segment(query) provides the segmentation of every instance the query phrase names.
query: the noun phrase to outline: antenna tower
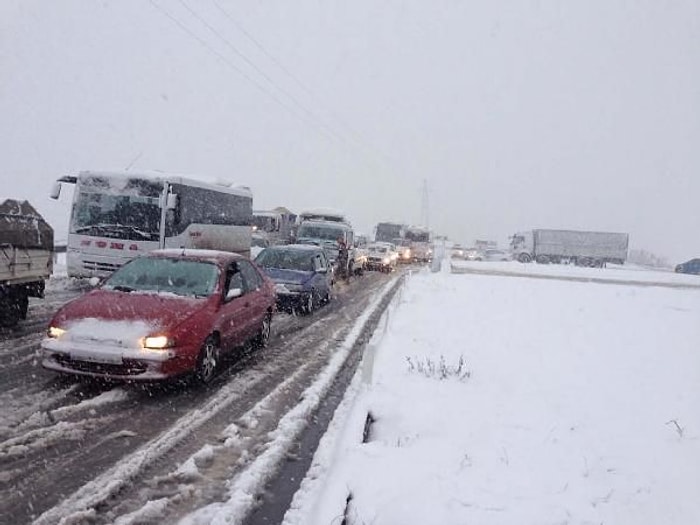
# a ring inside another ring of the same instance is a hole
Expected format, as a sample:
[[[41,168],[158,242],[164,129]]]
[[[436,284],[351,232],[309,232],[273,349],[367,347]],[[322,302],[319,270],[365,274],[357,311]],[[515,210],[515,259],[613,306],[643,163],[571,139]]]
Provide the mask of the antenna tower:
[[[427,179],[423,179],[422,193],[421,216],[422,225],[428,228],[430,227],[429,218],[429,201],[428,186]]]

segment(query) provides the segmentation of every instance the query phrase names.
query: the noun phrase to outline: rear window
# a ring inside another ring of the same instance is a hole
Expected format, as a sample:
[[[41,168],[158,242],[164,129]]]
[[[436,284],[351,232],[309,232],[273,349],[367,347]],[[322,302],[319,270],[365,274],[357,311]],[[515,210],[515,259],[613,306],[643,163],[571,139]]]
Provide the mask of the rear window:
[[[317,252],[309,250],[290,250],[266,249],[261,252],[255,260],[258,265],[265,268],[271,268],[295,270],[306,271],[314,271],[313,257]]]

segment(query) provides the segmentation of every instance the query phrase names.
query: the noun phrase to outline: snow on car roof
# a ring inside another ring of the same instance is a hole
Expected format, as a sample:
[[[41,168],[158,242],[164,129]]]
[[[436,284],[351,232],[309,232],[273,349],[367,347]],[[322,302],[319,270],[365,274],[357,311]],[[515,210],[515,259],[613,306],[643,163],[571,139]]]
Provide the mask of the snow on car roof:
[[[323,250],[319,245],[311,244],[290,244],[286,245],[281,245],[271,246],[267,249],[278,250],[300,250],[308,251]]]
[[[219,261],[232,258],[236,258],[243,259],[244,257],[235,253],[218,250],[196,249],[183,249],[167,248],[165,249],[155,250],[146,255],[173,257],[178,257],[194,259],[202,259]]]

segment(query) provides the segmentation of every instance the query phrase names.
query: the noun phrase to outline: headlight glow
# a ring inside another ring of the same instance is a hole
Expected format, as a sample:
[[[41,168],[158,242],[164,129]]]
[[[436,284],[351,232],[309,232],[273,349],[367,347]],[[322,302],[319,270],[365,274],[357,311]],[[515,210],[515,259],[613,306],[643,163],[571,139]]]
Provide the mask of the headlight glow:
[[[388,257],[384,257],[386,258],[383,258],[383,264],[389,264],[391,261],[392,260]]]
[[[63,329],[55,326],[50,326],[48,329],[47,333],[48,337],[58,339],[56,338],[60,338],[63,334],[67,331]]]
[[[159,336],[150,336],[143,338],[142,344],[145,349],[162,349],[174,346],[174,341],[166,336],[161,335]]]

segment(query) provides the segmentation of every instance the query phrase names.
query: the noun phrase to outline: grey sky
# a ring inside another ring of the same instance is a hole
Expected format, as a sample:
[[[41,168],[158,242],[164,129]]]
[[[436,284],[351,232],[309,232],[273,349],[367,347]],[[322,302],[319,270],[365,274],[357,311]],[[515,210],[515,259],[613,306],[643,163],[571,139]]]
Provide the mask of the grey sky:
[[[514,231],[536,227],[616,230],[631,233],[631,244],[679,260],[700,255],[700,146],[700,3],[695,1],[514,1],[510,2],[323,0],[244,2],[215,0],[235,20],[235,24],[210,0],[153,0],[165,13],[146,0],[4,0],[0,5],[0,139],[2,196],[30,199],[64,236],[70,201],[53,202],[46,195],[56,177],[84,169],[124,168],[136,158],[133,169],[155,169],[233,180],[253,188],[255,208],[329,206],[346,210],[361,231],[381,220],[421,221],[421,181],[428,180],[432,229],[466,244],[477,238],[504,240]],[[247,39],[236,24],[244,29],[313,93],[306,91]],[[234,51],[234,47],[275,83],[271,84]],[[226,41],[203,25],[185,6],[206,20]],[[165,15],[176,17],[195,38]]]

